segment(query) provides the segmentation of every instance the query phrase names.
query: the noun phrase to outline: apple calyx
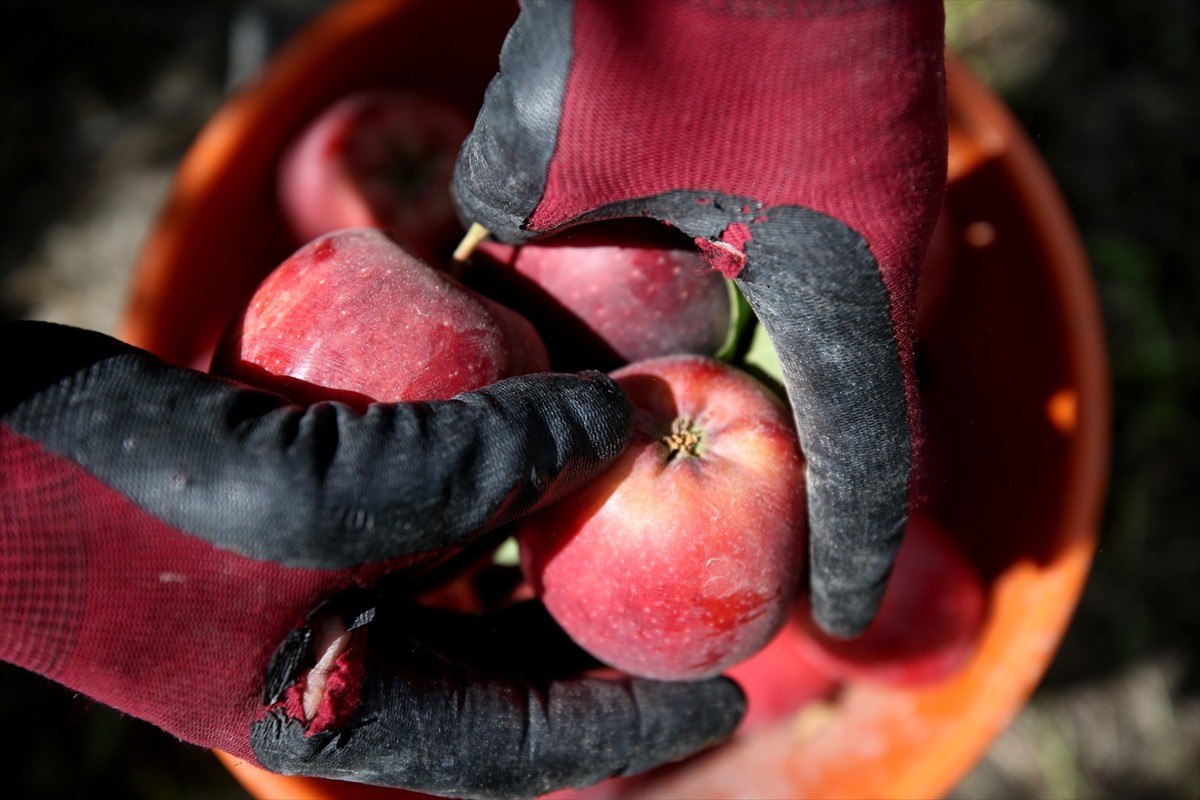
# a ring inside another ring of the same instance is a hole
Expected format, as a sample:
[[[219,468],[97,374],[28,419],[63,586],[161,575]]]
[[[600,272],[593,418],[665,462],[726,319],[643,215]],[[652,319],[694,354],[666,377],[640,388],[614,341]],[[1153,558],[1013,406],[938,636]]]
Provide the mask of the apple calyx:
[[[701,430],[693,426],[692,421],[683,417],[674,419],[670,433],[663,435],[661,440],[668,450],[667,461],[672,461],[679,457],[696,457],[700,456],[701,436]]]

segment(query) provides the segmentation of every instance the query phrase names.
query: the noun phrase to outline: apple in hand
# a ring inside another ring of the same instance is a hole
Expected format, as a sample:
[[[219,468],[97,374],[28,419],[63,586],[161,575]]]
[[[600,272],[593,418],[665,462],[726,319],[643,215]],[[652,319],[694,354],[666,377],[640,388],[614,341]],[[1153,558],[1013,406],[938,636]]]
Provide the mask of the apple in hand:
[[[630,446],[608,471],[569,497],[521,521],[516,528],[525,576],[552,616],[577,643],[602,662],[633,675],[666,680],[698,679],[720,673],[764,647],[786,620],[797,595],[806,544],[804,469],[790,413],[780,400],[744,372],[705,356],[673,356],[636,362],[612,373],[635,407],[635,432]]]
[[[804,632],[798,644],[805,659],[833,678],[905,686],[928,684],[947,678],[963,666],[973,651],[984,621],[986,602],[985,586],[979,574],[939,524],[925,513],[912,514],[877,616],[863,634],[853,639],[838,639],[823,632],[812,619],[806,599],[802,598],[795,608],[795,619]]]
[[[243,311],[229,324],[215,352],[211,371],[258,387],[273,389],[301,403],[338,399],[360,408],[372,401],[391,402],[443,399],[516,375],[548,370],[546,348],[532,325],[517,313],[474,292],[405,251],[379,229],[347,229],[317,237],[277,266],[261,283]]]
[[[433,95],[410,89],[378,89],[358,92],[333,103],[304,128],[284,152],[278,170],[277,191],[279,204],[298,244],[334,230],[355,227],[379,227],[420,257],[436,260],[462,232],[449,189],[459,148],[470,130],[470,121],[457,107]]]
[[[593,368],[610,370],[627,363],[665,355],[684,354],[712,355],[723,345],[731,323],[730,293],[722,276],[711,269],[689,238],[661,224],[646,220],[625,220],[590,224],[516,247],[489,240],[481,241],[465,281],[480,281],[483,292],[499,298],[531,319],[546,338],[555,368],[571,370]]]

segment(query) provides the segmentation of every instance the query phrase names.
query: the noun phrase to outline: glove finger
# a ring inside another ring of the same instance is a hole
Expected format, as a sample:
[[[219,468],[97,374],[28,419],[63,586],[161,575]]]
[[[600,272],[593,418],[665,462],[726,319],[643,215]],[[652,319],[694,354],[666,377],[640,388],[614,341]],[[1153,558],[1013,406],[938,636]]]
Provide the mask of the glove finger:
[[[544,194],[548,165],[555,150],[572,51],[573,4],[567,2],[534,0],[522,4],[520,14],[509,32],[499,55],[499,72],[490,83],[475,126],[463,144],[456,164],[452,187],[460,217],[465,223],[480,222],[499,240],[512,243],[530,239],[535,234],[523,228],[526,220]]]
[[[409,607],[383,605],[371,623],[358,706],[346,724],[314,732],[301,720],[276,707],[252,727],[251,744],[262,766],[281,773],[335,778],[459,797],[531,797],[565,787],[589,785],[609,777],[632,774],[691,755],[728,737],[744,714],[745,698],[738,686],[725,678],[682,684],[629,679],[515,677],[506,671],[517,663],[494,652],[500,671],[475,661],[478,651],[464,661],[423,641],[396,635],[406,627],[404,619],[387,620],[390,614],[420,613]],[[429,619],[414,621],[415,632],[429,639],[467,638],[480,632],[475,620],[459,615],[435,615],[443,632],[429,638]],[[503,641],[498,627],[474,649],[538,647],[533,642]]]
[[[810,557],[810,588],[815,619],[830,633],[848,637],[862,632],[876,615],[902,536],[908,511],[914,440],[908,410],[912,395],[907,392],[891,315],[889,298],[870,250],[859,236],[835,219],[797,207],[773,208],[769,221],[758,225],[746,247],[747,259],[737,282],[777,350],[807,465]]]
[[[154,516],[182,531],[247,556],[297,567],[341,568],[413,556],[459,546],[476,536],[558,497],[600,473],[623,449],[633,429],[629,401],[613,381],[596,372],[578,376],[545,373],[512,378],[447,401],[371,406],[362,414],[336,402],[297,407],[279,396],[164,363],[146,353],[90,332],[36,323],[18,323],[13,380],[3,393],[3,424],[50,451],[74,461]],[[47,352],[69,354],[69,361],[44,358]]]

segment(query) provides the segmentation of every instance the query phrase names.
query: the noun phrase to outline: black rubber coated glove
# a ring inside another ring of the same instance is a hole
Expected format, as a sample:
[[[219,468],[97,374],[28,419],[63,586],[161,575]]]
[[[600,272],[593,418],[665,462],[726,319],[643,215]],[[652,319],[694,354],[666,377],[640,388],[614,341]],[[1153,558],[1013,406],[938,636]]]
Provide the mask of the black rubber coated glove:
[[[807,463],[811,600],[817,621],[832,634],[853,637],[876,615],[915,494],[920,436],[912,343],[918,271],[940,207],[946,176],[946,121],[943,66],[943,13],[940,0],[739,0],[732,2],[526,0],[500,54],[500,68],[457,163],[454,185],[463,222],[480,224],[512,245],[586,221],[623,217],[660,219],[692,237],[714,268],[735,279],[777,351]]]
[[[605,376],[540,374],[507,380],[442,402],[371,406],[362,414],[332,402],[301,408],[278,396],[168,364],[103,335],[45,323],[0,324],[6,376],[0,390],[0,657],[203,746],[218,748],[278,772],[339,778],[469,798],[528,796],[644,769],[691,754],[729,735],[745,709],[742,693],[730,680],[682,684],[580,677],[588,662],[536,605],[516,605],[489,616],[469,616],[418,606],[411,597],[427,573],[485,533],[596,476],[622,449],[632,430],[628,400]]]

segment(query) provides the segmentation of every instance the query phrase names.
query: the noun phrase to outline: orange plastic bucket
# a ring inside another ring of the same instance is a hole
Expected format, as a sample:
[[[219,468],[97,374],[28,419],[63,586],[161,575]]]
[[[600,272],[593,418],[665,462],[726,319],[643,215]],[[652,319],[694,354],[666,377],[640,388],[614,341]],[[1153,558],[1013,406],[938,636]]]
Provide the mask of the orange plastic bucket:
[[[929,430],[931,512],[963,547],[988,580],[988,616],[977,651],[963,670],[938,685],[902,690],[851,684],[832,702],[739,737],[705,755],[619,792],[651,797],[749,797],[928,798],[944,795],[956,785],[1025,704],[1058,648],[1091,566],[1107,478],[1110,410],[1105,345],[1096,294],[1076,231],[1049,173],[1002,103],[958,61],[948,63],[950,166],[945,209],[922,283],[919,359]],[[261,78],[237,93],[203,130],[179,169],[174,188],[139,262],[121,336],[176,363],[204,366],[220,328],[262,277],[292,250],[273,198],[273,172],[280,149],[317,111],[348,90],[389,83],[417,84],[441,93],[473,114],[496,67],[498,48],[516,13],[516,5],[438,0],[377,1],[336,5],[277,55]],[[217,753],[252,794],[264,798],[404,797],[405,793],[327,781],[276,776]]]

